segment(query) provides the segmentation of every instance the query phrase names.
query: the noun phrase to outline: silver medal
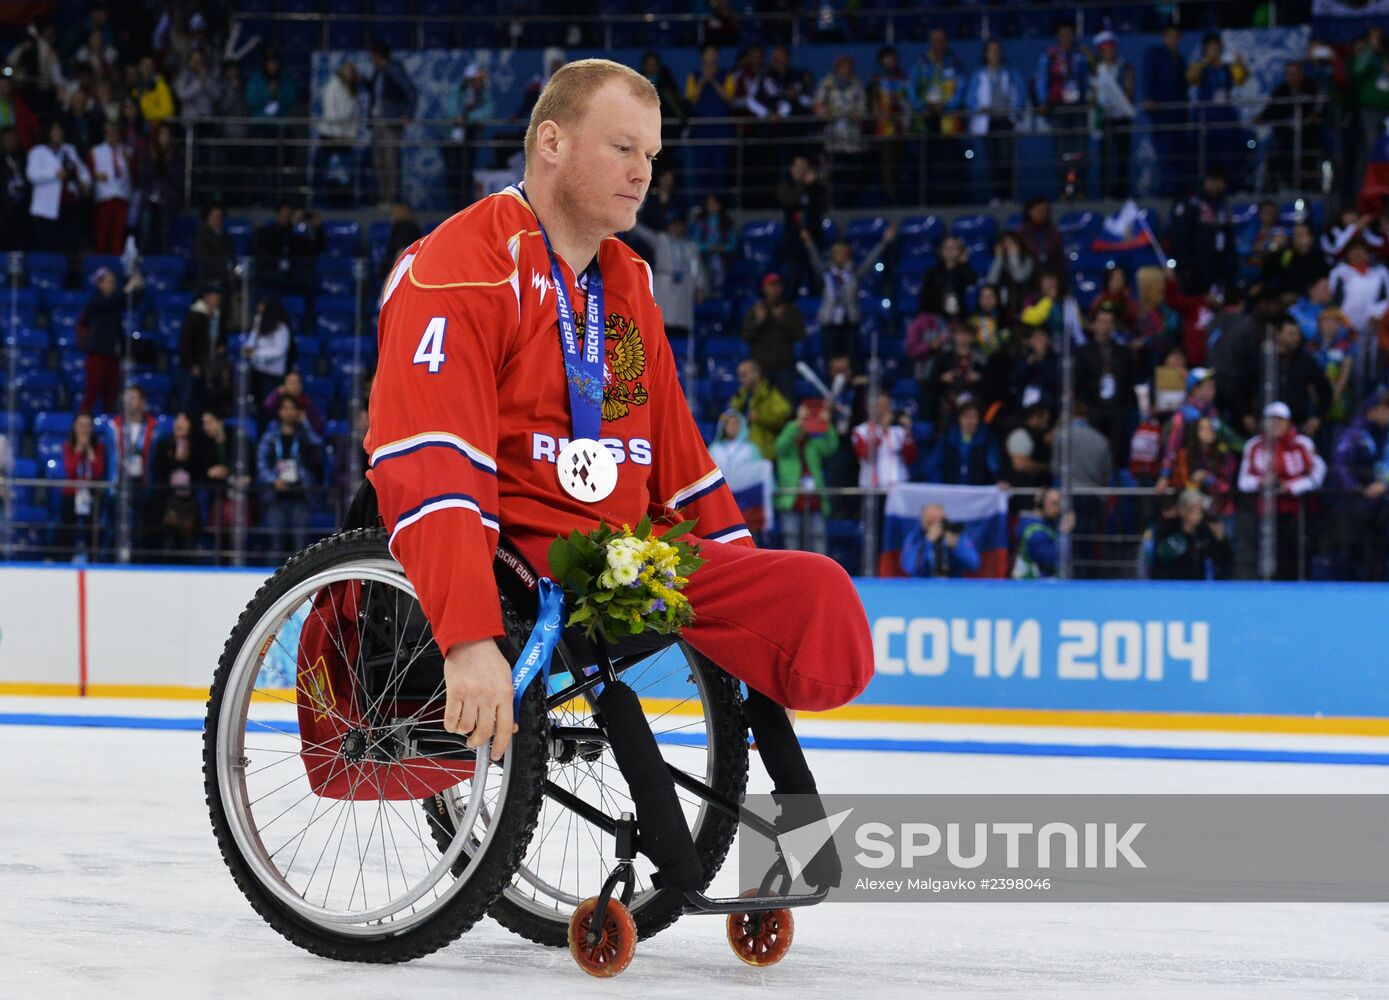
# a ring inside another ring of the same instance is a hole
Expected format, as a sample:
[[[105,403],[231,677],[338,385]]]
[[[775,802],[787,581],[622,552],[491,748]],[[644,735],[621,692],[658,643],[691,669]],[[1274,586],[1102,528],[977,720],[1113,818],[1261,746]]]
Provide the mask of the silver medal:
[[[606,499],[613,491],[617,483],[618,475],[617,463],[606,447],[593,439],[581,438],[572,441],[560,451],[557,463],[557,473],[561,487],[572,497],[586,503],[595,503]]]

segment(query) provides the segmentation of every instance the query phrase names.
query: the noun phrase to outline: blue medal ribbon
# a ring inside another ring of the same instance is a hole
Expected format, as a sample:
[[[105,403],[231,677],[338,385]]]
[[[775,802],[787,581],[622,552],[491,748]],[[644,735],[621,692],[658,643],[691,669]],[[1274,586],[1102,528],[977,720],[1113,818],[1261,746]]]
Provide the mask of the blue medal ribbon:
[[[605,332],[605,318],[602,279],[598,253],[585,271],[587,291],[584,338],[581,352],[569,295],[562,268],[544,227],[536,218],[547,251],[555,293],[558,321],[570,400],[572,439],[598,440],[601,432],[601,408],[603,388],[603,343]]]
[[[552,656],[563,631],[565,604],[563,588],[548,577],[542,577],[538,582],[539,605],[536,623],[513,669],[514,712],[518,714],[521,701],[527,689],[537,676],[543,676],[547,691]]]

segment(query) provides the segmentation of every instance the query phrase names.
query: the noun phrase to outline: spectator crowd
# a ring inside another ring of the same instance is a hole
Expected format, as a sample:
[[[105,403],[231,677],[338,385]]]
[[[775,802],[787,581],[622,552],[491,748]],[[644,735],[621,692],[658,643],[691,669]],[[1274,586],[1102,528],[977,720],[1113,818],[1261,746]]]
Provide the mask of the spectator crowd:
[[[683,86],[653,51],[640,64],[663,97],[668,145],[630,241],[653,263],[653,288],[694,409],[729,480],[767,472],[776,496],[760,522],[764,540],[834,553],[857,571],[867,505],[898,483],[1002,487],[1010,493],[1013,576],[1054,576],[1067,546],[1088,573],[1191,577],[1255,574],[1259,520],[1277,525],[1276,574],[1383,579],[1389,530],[1389,406],[1381,348],[1389,346],[1389,190],[1373,183],[1389,110],[1377,87],[1389,74],[1382,30],[1294,61],[1261,118],[1273,136],[1259,182],[1231,93],[1249,69],[1214,33],[1189,54],[1172,28],[1133,66],[1107,28],[1086,40],[1063,18],[1035,65],[1011,67],[995,40],[969,65],[943,21],[910,54],[886,45],[868,75],[844,55],[820,81],[797,67],[790,46],[737,34],[737,17],[718,4],[720,23]],[[173,4],[127,23],[99,2],[66,28],[38,19],[9,53],[0,83],[0,249],[25,251],[24,298],[8,351],[28,350],[8,391],[19,400],[0,458],[11,474],[34,454],[60,479],[58,549],[95,549],[111,530],[109,483],[127,483],[134,548],[152,557],[192,558],[244,527],[266,553],[289,551],[334,522],[341,496],[353,486],[375,342],[353,260],[368,247],[371,284],[421,229],[402,200],[400,143],[417,107],[417,86],[384,41],[370,45],[370,69],[345,60],[324,89],[321,117],[306,127],[307,82],[274,46],[200,6]],[[441,146],[457,205],[473,200],[473,173],[492,165],[483,132],[500,118],[483,68],[470,63],[450,97]],[[936,504],[926,504],[892,567],[910,575],[962,575],[982,565],[973,539]],[[1015,142],[1036,121],[1051,131],[1056,195],[1105,197],[1108,212],[1060,211],[1048,197],[1006,210],[1018,187]],[[226,214],[243,205],[227,183],[220,197],[185,205],[186,177],[245,175],[264,177],[259,228]],[[1151,128],[1164,203],[1142,209],[1131,200],[1134,126]],[[309,210],[288,190],[308,184],[318,205],[348,209],[369,189],[392,216],[370,229]],[[997,205],[984,213],[922,214],[974,184]],[[509,122],[521,125],[564,50],[550,48]],[[1311,197],[1310,184],[1333,146],[1348,160],[1333,189]],[[250,144],[183,147],[186,120]],[[1297,193],[1289,203],[1240,195],[1258,184]],[[749,212],[746,190],[767,190],[772,211]],[[313,153],[296,162],[295,142],[311,126]]]

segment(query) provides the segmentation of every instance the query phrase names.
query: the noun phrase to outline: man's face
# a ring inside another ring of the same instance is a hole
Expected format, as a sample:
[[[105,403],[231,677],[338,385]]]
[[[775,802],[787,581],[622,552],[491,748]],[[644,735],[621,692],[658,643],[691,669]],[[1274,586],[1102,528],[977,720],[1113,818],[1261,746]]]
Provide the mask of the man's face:
[[[204,434],[210,438],[216,438],[220,436],[221,428],[220,421],[210,412],[206,412],[202,415],[201,424]]]
[[[772,50],[770,58],[771,68],[779,73],[785,72],[789,66],[789,52],[783,47],[777,47]]]
[[[278,408],[278,417],[282,425],[292,425],[298,423],[300,411],[298,406],[293,403],[289,398],[282,399]]]
[[[1310,227],[1304,224],[1300,224],[1294,228],[1292,239],[1293,245],[1297,252],[1304,254],[1310,252],[1314,244],[1314,235]]]
[[[1272,203],[1265,203],[1260,206],[1259,211],[1260,223],[1262,227],[1271,227],[1277,224],[1278,218],[1278,210],[1276,205]]]
[[[948,34],[942,29],[938,28],[931,31],[929,38],[929,45],[932,56],[940,57],[944,55],[948,47]]]
[[[303,386],[302,377],[296,372],[291,372],[286,374],[283,385],[285,392],[292,396],[297,396],[301,394],[303,390]]]
[[[140,75],[143,79],[148,79],[154,75],[154,63],[151,58],[145,57],[139,62],[138,67]]]
[[[875,399],[873,406],[875,418],[884,423],[889,422],[892,415],[891,399],[887,395],[880,394]]]
[[[1174,27],[1169,27],[1164,29],[1162,36],[1164,45],[1171,51],[1177,51],[1180,39],[1180,31]]]
[[[1056,35],[1058,43],[1063,49],[1069,49],[1072,45],[1074,41],[1074,29],[1069,25],[1061,25],[1058,29]]]
[[[958,417],[958,425],[963,435],[971,439],[978,430],[980,422],[980,416],[978,410],[972,406],[962,411]]]
[[[98,283],[98,287],[102,294],[108,296],[114,293],[116,289],[116,280],[114,275],[108,271],[107,273],[103,274]]]
[[[777,278],[763,282],[763,292],[764,298],[768,304],[775,305],[780,303],[783,297],[784,287],[781,279]]]
[[[1226,188],[1226,183],[1223,178],[1216,176],[1207,176],[1203,182],[1203,190],[1208,198],[1215,199],[1221,198],[1225,194]]]
[[[1303,78],[1303,71],[1300,63],[1295,62],[1291,62],[1286,66],[1285,73],[1285,78],[1291,87],[1297,87],[1301,85]]]
[[[1314,304],[1323,305],[1329,304],[1331,300],[1331,286],[1328,277],[1320,277],[1310,287],[1308,292],[1309,298]]]
[[[607,234],[631,229],[636,223],[639,209],[652,180],[652,161],[661,149],[661,120],[659,104],[635,97],[625,80],[610,79],[595,93],[583,118],[567,127],[561,127],[557,151],[558,157],[557,192],[567,214],[584,221],[589,229]]]
[[[57,149],[63,145],[65,137],[63,129],[60,124],[55,123],[50,127],[49,134],[49,143],[52,148]]]
[[[1278,330],[1276,341],[1279,352],[1284,355],[1292,354],[1300,345],[1302,338],[1301,330],[1296,323],[1284,323]]]
[[[943,522],[944,518],[944,511],[942,505],[931,503],[924,506],[921,511],[920,520],[923,530],[930,531],[934,526]]]
[[[1092,324],[1092,332],[1096,340],[1100,343],[1107,343],[1112,340],[1114,332],[1114,318],[1112,314],[1106,311],[1102,311],[1096,314]]]
[[[1357,268],[1363,268],[1367,266],[1369,262],[1369,250],[1362,244],[1357,244],[1350,249],[1347,254],[1347,259],[1350,264]]]
[[[1054,520],[1060,517],[1062,504],[1060,493],[1054,490],[1047,490],[1042,497],[1041,512],[1044,518],[1048,520]]]
[[[952,237],[947,239],[942,243],[941,250],[941,258],[944,263],[948,265],[954,265],[959,262],[963,254],[963,246],[957,238]]]
[[[1372,406],[1367,412],[1367,419],[1381,427],[1389,426],[1389,401],[1384,401]]]
[[[224,214],[222,209],[218,208],[214,208],[209,213],[207,219],[208,225],[215,231],[221,232],[224,222]]]
[[[828,375],[831,382],[842,376],[847,382],[852,376],[851,362],[849,358],[842,356],[837,356],[830,360],[828,371]]]
[[[144,407],[144,401],[143,397],[139,391],[135,389],[127,389],[123,396],[123,408],[126,415],[133,417],[137,416],[143,413]]]
[[[1204,513],[1203,504],[1194,500],[1183,502],[1179,509],[1179,514],[1183,528],[1188,533],[1195,531],[1204,519]]]
[[[1048,411],[1042,409],[1038,409],[1031,412],[1028,416],[1026,422],[1029,428],[1036,432],[1041,432],[1045,431],[1048,425],[1050,417]]]
[[[1194,393],[1196,400],[1201,404],[1209,404],[1213,402],[1216,396],[1216,392],[1217,388],[1214,379],[1208,378],[1198,385]]]
[[[880,65],[885,73],[892,74],[896,72],[899,64],[898,59],[898,54],[894,51],[888,51],[883,53],[880,59]]]
[[[737,367],[737,376],[741,388],[747,390],[755,388],[761,379],[761,372],[756,363],[749,361],[744,361]]]
[[[220,292],[212,291],[205,296],[205,300],[212,311],[216,312],[220,310],[221,298]]]
[[[1276,438],[1281,437],[1286,434],[1290,427],[1290,421],[1281,417],[1270,417],[1266,422],[1273,437]]]

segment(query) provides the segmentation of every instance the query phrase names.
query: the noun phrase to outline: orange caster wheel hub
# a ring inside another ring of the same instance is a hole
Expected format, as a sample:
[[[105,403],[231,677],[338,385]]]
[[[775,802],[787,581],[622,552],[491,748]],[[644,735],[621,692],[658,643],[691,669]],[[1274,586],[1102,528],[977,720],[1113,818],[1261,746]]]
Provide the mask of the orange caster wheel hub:
[[[794,934],[794,920],[790,910],[784,908],[765,911],[730,914],[727,918],[727,935],[730,946],[739,959],[752,966],[770,966],[780,961],[790,948]],[[751,890],[743,895],[755,894],[755,890]]]
[[[580,968],[591,975],[603,978],[616,976],[627,968],[633,958],[637,939],[635,925],[626,906],[616,899],[609,900],[602,926],[598,931],[595,942],[589,942],[598,897],[590,897],[580,904],[571,917],[568,929],[569,951]]]

